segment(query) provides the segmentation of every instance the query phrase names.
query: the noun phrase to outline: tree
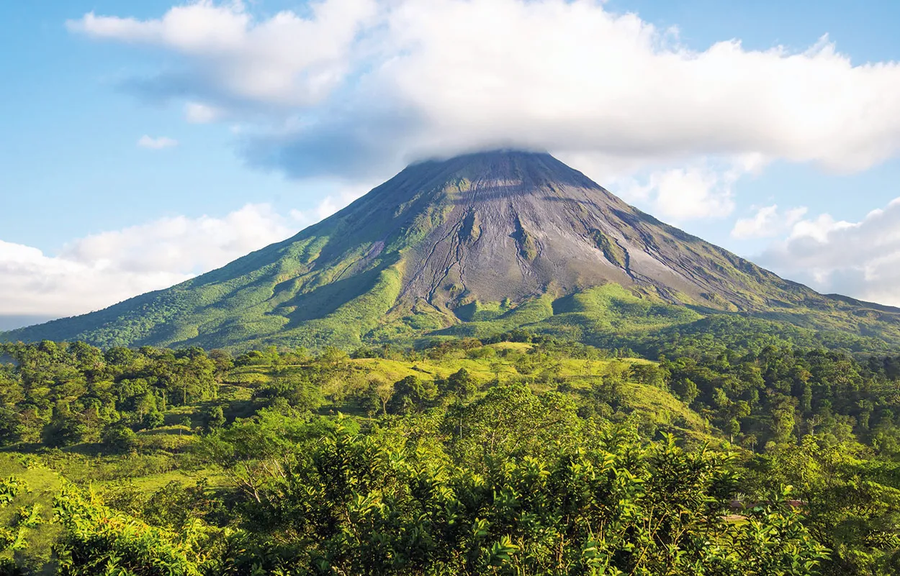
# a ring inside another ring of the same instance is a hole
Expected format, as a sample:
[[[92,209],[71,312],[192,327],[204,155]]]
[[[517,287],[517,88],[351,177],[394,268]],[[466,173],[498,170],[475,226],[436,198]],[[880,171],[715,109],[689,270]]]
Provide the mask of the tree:
[[[145,414],[142,423],[143,427],[147,429],[152,429],[157,428],[163,426],[164,422],[164,415],[160,412],[155,410]]]
[[[80,443],[88,431],[87,426],[84,425],[77,415],[69,414],[55,414],[50,423],[45,426],[42,435],[42,440],[47,446],[56,447],[65,447]]]
[[[821,573],[828,576],[887,576],[897,574],[897,566],[900,559],[900,533],[896,520],[900,506],[900,483],[896,477],[897,463],[879,460],[865,460],[866,450],[854,443],[833,444],[822,435],[808,435],[797,445],[781,445],[765,455],[758,455],[749,463],[748,487],[761,493],[776,490],[783,485],[792,485],[794,493],[791,497],[801,503],[804,522],[812,536],[833,550],[822,566]]]
[[[385,415],[387,414],[387,405],[394,391],[393,385],[391,385],[378,378],[373,378],[369,379],[365,387],[357,391],[351,398],[352,402],[361,410],[370,416],[380,411]]]
[[[613,405],[621,401],[626,377],[628,373],[628,369],[626,364],[617,360],[609,364],[606,368],[599,383],[593,387],[593,396],[599,402],[605,403]]]
[[[548,392],[539,396],[534,394],[526,385],[518,383],[496,385],[483,397],[465,406],[455,405],[444,417],[442,429],[452,435],[448,450],[458,459],[472,462],[472,466],[501,454],[520,456],[542,454],[546,451],[557,451],[561,444],[575,442],[578,419],[573,401],[556,392]]]
[[[474,396],[478,388],[477,380],[464,368],[461,368],[449,376],[447,380],[447,392],[454,395],[461,400],[469,400]]]
[[[230,353],[229,352],[217,349],[209,351],[209,359],[215,364],[214,373],[217,380],[221,382],[222,378],[234,367],[234,362]]]
[[[195,534],[193,530],[179,533],[148,525],[131,517],[107,508],[95,497],[88,497],[72,486],[66,486],[54,499],[54,512],[64,528],[64,534],[53,550],[59,558],[58,575],[63,576],[92,576],[98,574],[109,574],[159,576],[201,576],[201,565],[214,541],[208,533]]]
[[[793,438],[795,422],[795,410],[792,400],[783,396],[774,401],[774,406],[771,411],[771,423],[770,430],[773,441],[782,444],[790,442]]]
[[[325,402],[319,387],[304,378],[297,379],[279,375],[270,385],[258,389],[254,394],[254,398],[267,400],[270,406],[274,400],[281,398],[293,409],[300,412],[314,411]]]
[[[668,385],[668,381],[670,374],[668,370],[664,368],[654,364],[635,363],[630,366],[630,377],[641,384],[652,386],[657,388],[666,389]]]
[[[687,405],[691,405],[700,393],[699,389],[695,383],[690,378],[684,378],[686,379],[676,381],[673,385],[673,391],[675,395]]]
[[[736,418],[731,418],[727,423],[725,428],[725,432],[729,435],[729,441],[734,443],[734,438],[739,434],[741,430],[741,426],[739,420]]]
[[[136,434],[127,426],[118,423],[109,426],[105,429],[102,435],[102,442],[109,448],[117,452],[127,452],[133,449],[136,444]]]
[[[386,407],[388,413],[397,414],[403,414],[413,411],[422,411],[437,396],[437,389],[433,381],[428,381],[420,379],[415,376],[407,376],[394,384],[393,394]]]
[[[336,365],[344,363],[349,360],[349,355],[344,351],[339,348],[332,346],[327,346],[322,352],[317,359],[319,361],[326,364]]]
[[[215,405],[206,409],[204,416],[204,425],[207,432],[218,429],[224,426],[226,421],[223,410],[222,405]]]
[[[25,431],[25,427],[21,417],[17,412],[12,409],[4,407],[0,409],[0,445],[6,446],[20,441]]]

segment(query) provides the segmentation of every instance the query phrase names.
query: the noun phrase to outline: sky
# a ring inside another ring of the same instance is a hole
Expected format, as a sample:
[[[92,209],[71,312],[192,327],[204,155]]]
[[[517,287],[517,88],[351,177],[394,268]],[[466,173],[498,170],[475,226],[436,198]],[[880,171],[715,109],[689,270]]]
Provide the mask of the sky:
[[[645,211],[815,289],[900,306],[900,68],[900,2],[886,1],[558,0],[282,0],[174,2],[158,0],[45,0],[0,4],[0,330],[100,309],[148,290],[164,288],[291,235],[335,211],[416,160],[502,146],[546,150]]]

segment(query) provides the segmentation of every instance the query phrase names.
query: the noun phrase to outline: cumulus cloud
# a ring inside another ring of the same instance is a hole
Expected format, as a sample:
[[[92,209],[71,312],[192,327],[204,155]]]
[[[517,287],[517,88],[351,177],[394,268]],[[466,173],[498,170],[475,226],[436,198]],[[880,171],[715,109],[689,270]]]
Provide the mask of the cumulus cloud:
[[[373,187],[367,186],[358,185],[354,186],[346,186],[333,193],[326,196],[310,211],[290,210],[290,217],[294,220],[300,223],[309,224],[317,222],[330,216],[346,206],[369,191]]]
[[[288,237],[298,229],[298,222],[281,216],[264,204],[246,206],[221,218],[206,216],[191,218],[180,216],[160,219],[146,224],[88,236],[68,244],[56,255],[47,255],[37,248],[0,241],[0,315],[56,317],[82,313],[102,308],[141,293],[174,285],[199,273],[221,266],[242,255]]]
[[[900,141],[900,64],[889,62],[855,64],[826,38],[802,53],[782,48],[748,50],[737,40],[725,40],[698,51],[681,45],[676,31],[657,28],[634,14],[616,14],[597,0],[326,0],[312,3],[304,14],[287,11],[259,18],[241,3],[219,4],[206,0],[172,8],[159,18],[143,20],[90,13],[68,24],[73,31],[101,40],[153,46],[174,53],[182,68],[141,82],[153,94],[187,99],[229,114],[257,119],[257,129],[242,133],[244,152],[253,164],[283,169],[292,176],[383,176],[410,159],[497,146],[539,147],[561,155],[590,154],[608,164],[643,171],[678,160],[690,165],[706,157],[760,157],[814,163],[835,171],[860,171],[897,155]],[[683,167],[663,171],[643,183],[655,188],[661,206],[680,211],[668,199],[689,193],[697,204],[726,210],[730,207],[725,176]],[[682,217],[704,216],[712,211],[691,208]],[[197,108],[193,118],[214,119]]]
[[[786,276],[803,281],[820,291],[840,293],[871,301],[900,306],[900,292],[896,289],[900,282],[900,197],[883,209],[874,210],[859,222],[838,221],[826,213],[814,219],[804,219],[795,223],[788,238],[775,244],[759,257],[759,262]]]
[[[178,145],[178,140],[163,136],[154,138],[144,134],[137,142],[137,146],[150,149],[156,150],[173,147]]]
[[[329,0],[310,4],[310,18],[304,18],[290,11],[284,11],[262,21],[254,21],[239,1],[219,6],[209,0],[173,7],[160,19],[143,20],[88,14],[79,20],[67,22],[69,29],[96,38],[162,47],[186,58],[186,68],[180,73],[157,78],[158,94],[202,93],[225,100],[296,106],[312,105],[325,97],[351,72],[357,32],[376,11],[375,0]]]
[[[742,177],[758,171],[766,161],[758,155],[742,155],[714,161],[708,159],[679,167],[671,167],[650,171],[646,177],[629,177],[622,179],[613,179],[610,183],[611,190],[627,200],[649,206],[654,214],[678,222],[698,218],[723,218],[729,216],[735,209],[733,185]]]
[[[109,269],[101,263],[80,262],[46,255],[36,248],[0,241],[0,315],[24,316],[29,315],[55,317],[71,315],[95,310],[144,292],[174,284],[187,279],[191,275],[165,272],[155,274],[126,272]]]
[[[781,213],[777,204],[758,208],[755,215],[749,218],[742,218],[737,220],[731,232],[731,236],[738,239],[755,239],[776,237],[788,231],[801,220],[808,210],[806,207],[791,208]]]
[[[191,123],[202,124],[213,122],[221,119],[226,116],[224,111],[216,107],[197,102],[186,102],[184,110],[186,120]]]
[[[183,216],[167,217],[124,229],[93,234],[68,243],[55,255],[47,255],[36,248],[0,240],[0,330],[100,309],[145,292],[168,287],[224,265],[248,253],[287,238],[306,226],[328,217],[367,192],[367,187],[357,185],[338,188],[309,210],[291,210],[284,217],[267,204],[249,204],[222,217],[202,216],[195,219]]]

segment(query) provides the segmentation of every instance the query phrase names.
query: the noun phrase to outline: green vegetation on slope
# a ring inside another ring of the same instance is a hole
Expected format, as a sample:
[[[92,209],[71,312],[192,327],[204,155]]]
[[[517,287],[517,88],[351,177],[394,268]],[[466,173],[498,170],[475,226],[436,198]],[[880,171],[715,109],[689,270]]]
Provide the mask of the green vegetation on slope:
[[[153,346],[223,348],[236,352],[273,345],[320,350],[331,344],[348,350],[362,345],[390,343],[408,345],[438,336],[485,336],[518,328],[606,347],[631,347],[651,354],[669,343],[653,344],[658,332],[699,329],[701,320],[744,318],[770,321],[768,332],[787,332],[793,327],[810,331],[809,337],[836,343],[838,333],[860,341],[838,343],[872,351],[900,344],[900,310],[839,297],[825,297],[638,211],[547,154],[497,151],[414,165],[339,212],[300,233],[172,288],[139,296],[98,312],[1,334],[3,341],[79,340],[102,346]]]

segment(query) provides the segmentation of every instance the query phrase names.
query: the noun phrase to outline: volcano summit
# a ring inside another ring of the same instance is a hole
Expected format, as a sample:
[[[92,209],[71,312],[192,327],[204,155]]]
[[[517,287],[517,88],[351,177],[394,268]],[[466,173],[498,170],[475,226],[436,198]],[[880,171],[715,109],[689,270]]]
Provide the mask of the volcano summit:
[[[753,316],[822,331],[843,331],[888,342],[900,342],[900,310],[817,293],[802,285],[787,281],[725,250],[665,224],[632,207],[583,175],[547,154],[503,150],[414,164],[334,215],[284,241],[254,252],[220,268],[168,289],[142,295],[97,312],[6,333],[7,340],[83,340],[102,346],[160,345],[247,348],[270,344],[319,348],[331,344],[346,347],[448,335],[484,335],[517,327],[595,343],[611,332],[641,332],[694,323],[714,314]]]

